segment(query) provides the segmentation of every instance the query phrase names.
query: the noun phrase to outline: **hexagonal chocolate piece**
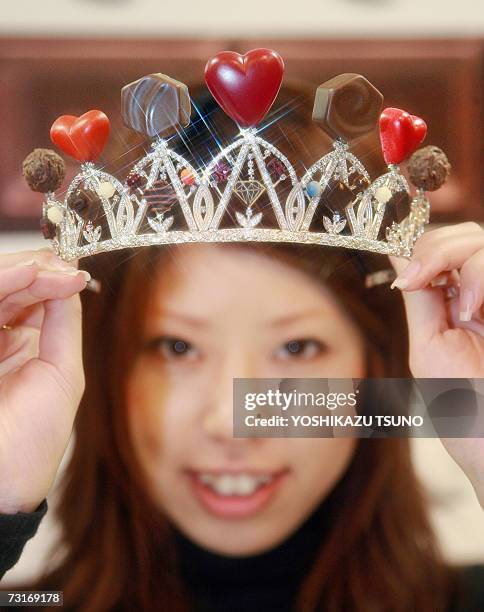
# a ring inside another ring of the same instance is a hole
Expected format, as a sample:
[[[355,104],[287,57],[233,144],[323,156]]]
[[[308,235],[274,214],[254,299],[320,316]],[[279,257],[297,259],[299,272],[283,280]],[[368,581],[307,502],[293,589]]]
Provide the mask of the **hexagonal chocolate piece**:
[[[377,127],[383,104],[383,96],[367,79],[360,75],[348,73],[339,75],[320,85],[316,91],[312,118],[327,133],[334,139],[340,137],[348,142],[372,131]]]
[[[128,127],[151,138],[157,136],[165,136],[175,131],[177,126],[187,126],[190,120],[191,106],[187,85],[160,73],[145,76],[123,87],[121,91],[121,112],[124,124]]]

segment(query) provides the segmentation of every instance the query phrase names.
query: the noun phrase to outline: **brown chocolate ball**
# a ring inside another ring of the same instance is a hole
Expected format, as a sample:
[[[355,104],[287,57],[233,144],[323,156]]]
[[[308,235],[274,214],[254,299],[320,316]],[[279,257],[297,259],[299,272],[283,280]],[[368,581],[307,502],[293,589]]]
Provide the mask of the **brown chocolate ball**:
[[[34,191],[45,193],[54,191],[59,188],[65,176],[65,165],[63,159],[55,152],[49,149],[42,149],[38,148],[33,150],[25,159],[22,166],[23,171],[23,175],[30,188]]]
[[[427,146],[416,151],[410,158],[407,165],[410,179],[415,186],[426,191],[434,191],[440,188],[444,184],[448,177],[451,169],[451,165],[448,160],[444,152],[439,148],[435,146]]]

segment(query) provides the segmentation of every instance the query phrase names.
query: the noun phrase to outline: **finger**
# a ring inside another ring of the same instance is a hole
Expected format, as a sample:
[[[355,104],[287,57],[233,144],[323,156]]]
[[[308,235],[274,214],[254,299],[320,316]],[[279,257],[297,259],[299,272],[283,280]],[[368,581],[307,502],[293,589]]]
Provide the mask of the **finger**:
[[[442,292],[440,288],[426,288],[410,292],[402,292],[406,312],[409,335],[409,342],[411,350],[419,350],[419,347],[424,346],[437,334],[442,333],[449,328],[446,308]]]
[[[484,300],[484,247],[466,260],[463,264],[460,271],[460,312],[459,317],[461,321],[470,321],[474,313],[480,309]]]
[[[400,270],[392,286],[408,291],[413,291],[424,287],[441,272],[456,269],[460,269],[464,262],[477,252],[484,248],[484,231],[477,223],[468,222],[452,226],[437,229],[426,233],[417,241],[412,259],[405,269]]]
[[[27,343],[32,344],[33,333],[38,335],[43,315],[43,308],[41,304],[34,304],[28,309],[22,312],[22,319],[17,318],[7,322],[12,323],[13,328],[0,331],[0,377],[7,373],[12,369],[20,366],[25,360],[25,354],[38,355],[38,350],[31,350],[27,348]],[[29,260],[23,260],[7,268],[0,268],[0,300],[11,294],[26,288],[33,283],[39,272],[39,262],[33,259]],[[37,326],[32,324],[38,322]]]
[[[432,279],[429,284],[430,287],[443,287],[448,286],[454,284],[458,284],[459,276],[457,270],[451,271],[445,271],[439,274]],[[408,259],[404,259],[399,257],[393,256],[389,256],[389,259],[397,275],[404,270],[408,263]],[[393,282],[391,288],[394,288]]]
[[[53,365],[60,374],[70,390],[70,384],[74,385],[74,390],[80,390],[83,385],[84,379],[82,364],[82,311],[79,293],[68,298],[45,301],[45,313],[39,343],[39,358]]]
[[[447,311],[441,288],[439,287],[428,287],[414,292],[402,291],[407,320],[409,336],[409,344],[411,350],[417,350],[421,343],[427,343],[436,333],[440,333],[448,328]],[[399,257],[389,256],[390,261],[398,274],[401,270],[405,268],[407,261]]]
[[[55,261],[53,266],[49,258],[50,252],[36,259],[25,259],[24,257],[17,263],[8,267],[0,267],[0,302],[9,295],[26,288],[33,282],[38,275],[40,271],[45,270],[57,271],[62,270],[73,271],[78,268],[63,265],[59,267]],[[40,329],[43,315],[43,308],[38,308],[39,304],[34,304],[20,312],[16,317],[15,324]],[[76,259],[74,263],[78,263]],[[41,274],[40,277],[45,276]]]
[[[43,318],[44,311],[42,303],[37,303],[25,308],[14,318],[13,323],[14,327],[32,328],[38,330],[40,330]]]
[[[461,290],[462,280],[462,272],[468,264],[464,264],[460,274],[455,270],[438,275],[434,280],[439,280],[433,286],[442,293],[442,303],[438,298],[438,292],[433,298],[422,290],[411,292],[402,291],[402,294],[406,308],[409,331],[413,345],[418,344],[420,339],[415,336],[422,334],[422,341],[427,342],[433,334],[449,328],[461,328],[470,330],[484,337],[484,320],[478,320],[483,303],[474,310],[475,318],[466,322],[462,321],[459,315],[462,310],[460,305],[461,297],[453,298],[449,300],[444,299],[443,287],[459,286]],[[482,250],[478,252],[479,258],[469,268],[469,276],[474,279],[478,277],[478,283],[483,284],[481,279],[483,267],[481,260]],[[406,260],[392,256],[388,256],[396,272],[405,268]],[[428,320],[432,308],[436,308],[435,313],[436,321]],[[440,309],[443,303],[444,310]],[[421,331],[417,330],[420,325]],[[484,288],[480,294],[484,293]]]
[[[0,300],[4,299],[8,295],[26,287],[29,283],[33,281],[40,271],[51,271],[56,272],[60,271],[73,272],[78,270],[77,267],[72,267],[65,264],[59,265],[50,263],[48,260],[41,258],[39,259],[22,259],[18,262],[7,267],[0,267]]]
[[[0,333],[0,378],[17,368],[20,367],[30,359],[38,356],[38,348],[39,330],[34,330],[23,327],[15,327],[9,330],[2,330]]]
[[[450,272],[443,272],[439,274],[430,281],[429,285],[432,287],[445,287],[453,284],[453,280],[452,275],[455,270]]]
[[[458,296],[447,302],[447,306],[449,315],[448,316],[450,323],[450,327],[457,328],[466,329],[475,333],[484,338],[484,318],[481,317],[479,310],[471,320],[467,321],[462,321],[460,318],[460,300]]]
[[[11,294],[22,290],[29,286],[35,279],[38,273],[39,269],[38,263],[32,259],[30,260],[26,260],[6,268],[0,268],[0,302]]]
[[[41,263],[50,263],[54,265],[65,266],[70,264],[58,257],[52,249],[48,248],[41,248],[43,249],[19,251],[10,253],[2,253],[0,256],[0,268],[10,267],[24,261],[33,259]]]
[[[13,328],[11,329],[2,329],[0,332],[0,378],[2,374],[1,367],[4,361],[12,355],[16,347],[19,336],[19,328]]]
[[[88,273],[84,271],[65,272],[60,270],[56,272],[42,270],[38,272],[36,277],[32,283],[19,291],[10,294],[0,301],[0,325],[7,323],[19,314],[23,309],[40,302],[51,299],[59,299],[69,297],[85,288],[87,281],[90,277]]]

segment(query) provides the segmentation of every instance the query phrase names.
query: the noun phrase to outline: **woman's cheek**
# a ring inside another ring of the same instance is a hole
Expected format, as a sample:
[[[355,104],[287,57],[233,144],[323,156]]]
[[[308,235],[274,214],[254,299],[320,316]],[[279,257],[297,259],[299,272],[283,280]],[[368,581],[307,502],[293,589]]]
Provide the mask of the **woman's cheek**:
[[[134,370],[128,386],[128,409],[133,433],[137,445],[146,444],[159,454],[163,448],[170,445],[172,440],[176,440],[180,443],[187,437],[194,422],[197,409],[206,392],[203,388],[204,382],[200,372],[193,368],[185,368],[180,365],[166,366],[146,364],[141,364]]]
[[[163,392],[160,387],[156,388],[151,381],[148,373],[139,367],[132,372],[127,385],[127,411],[129,430],[136,453],[145,466],[159,453],[160,441],[160,429],[156,422],[158,415],[156,409],[158,397]]]

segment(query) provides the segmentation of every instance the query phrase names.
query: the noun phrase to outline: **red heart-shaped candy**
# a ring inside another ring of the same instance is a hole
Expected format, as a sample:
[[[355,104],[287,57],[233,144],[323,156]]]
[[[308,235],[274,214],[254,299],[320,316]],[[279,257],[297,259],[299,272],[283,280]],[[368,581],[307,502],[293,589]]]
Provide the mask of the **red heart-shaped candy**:
[[[385,160],[387,164],[399,164],[416,150],[425,138],[427,131],[426,123],[420,118],[400,109],[394,108],[386,108],[382,113],[380,119],[380,135],[383,153]]]
[[[110,128],[110,123],[109,119],[102,111],[96,110],[91,110],[78,117],[69,115],[65,115],[58,118],[53,124],[50,131],[50,135],[52,142],[58,146],[63,152],[82,162],[91,161],[95,161],[101,153],[109,136]]]
[[[223,110],[228,115],[242,127],[249,127],[257,125],[264,117],[274,102],[281,85],[284,69],[284,64],[280,55],[269,49],[261,48],[250,51],[244,55],[228,51],[220,52],[208,61],[205,70],[205,78],[208,88]]]

